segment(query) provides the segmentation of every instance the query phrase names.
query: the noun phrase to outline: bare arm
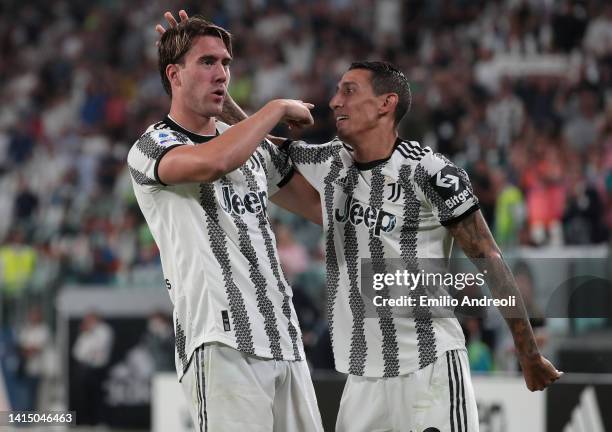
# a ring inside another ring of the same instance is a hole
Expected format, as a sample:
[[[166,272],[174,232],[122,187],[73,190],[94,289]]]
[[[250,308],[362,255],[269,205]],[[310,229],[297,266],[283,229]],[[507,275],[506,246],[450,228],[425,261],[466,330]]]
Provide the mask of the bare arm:
[[[516,297],[516,306],[505,308],[502,313],[511,331],[527,386],[531,391],[541,390],[559,378],[561,374],[551,363],[540,354],[524,304],[513,276],[505,262],[501,252],[491,234],[481,212],[477,211],[456,224],[447,227],[467,255],[478,268],[480,272],[486,275],[488,285],[496,298]]]
[[[309,184],[303,176],[297,171],[288,183],[284,186],[270,198],[272,202],[291,212],[299,215],[318,225],[322,225],[322,212],[320,198],[319,194],[315,188]]]
[[[230,125],[237,123],[247,118],[248,116],[236,102],[232,99],[229,94],[225,97],[222,113],[219,117],[220,120]],[[274,144],[280,146],[288,139],[283,137],[279,137],[268,134],[266,138]]]
[[[174,184],[192,182],[212,182],[242,165],[253,153],[259,144],[276,124],[283,119],[289,119],[299,122],[304,125],[311,125],[313,121],[310,111],[312,105],[292,100],[275,100],[268,103],[260,110],[249,118],[235,125],[222,134],[202,146],[179,146],[171,150],[161,159],[158,169],[159,180],[167,184]]]

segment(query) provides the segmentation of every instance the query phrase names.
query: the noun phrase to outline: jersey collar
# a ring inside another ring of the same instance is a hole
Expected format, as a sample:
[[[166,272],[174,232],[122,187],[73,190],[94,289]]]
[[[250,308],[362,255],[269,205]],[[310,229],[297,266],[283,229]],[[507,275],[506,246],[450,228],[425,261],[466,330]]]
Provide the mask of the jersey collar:
[[[208,141],[219,135],[218,129],[215,135],[203,135],[190,131],[186,129],[181,126],[176,122],[168,115],[166,115],[164,122],[173,130],[181,133],[185,135],[193,142],[197,144],[203,143]]]
[[[355,167],[360,170],[370,170],[381,164],[382,164],[389,160],[393,155],[398,146],[403,140],[398,137],[395,142],[391,155],[385,158],[366,162],[360,162],[354,161]]]

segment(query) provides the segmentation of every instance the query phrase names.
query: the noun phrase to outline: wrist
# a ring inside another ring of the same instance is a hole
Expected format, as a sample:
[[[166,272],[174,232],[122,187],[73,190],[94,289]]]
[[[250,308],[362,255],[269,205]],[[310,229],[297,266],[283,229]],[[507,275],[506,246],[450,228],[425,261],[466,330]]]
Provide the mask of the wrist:
[[[523,353],[519,352],[518,355],[518,359],[520,363],[525,363],[538,362],[541,357],[539,350],[535,349],[537,350],[529,352]]]
[[[279,119],[285,116],[286,114],[287,109],[288,105],[287,101],[282,99],[276,99],[267,103],[267,106],[269,106],[271,111],[275,114],[279,116]]]

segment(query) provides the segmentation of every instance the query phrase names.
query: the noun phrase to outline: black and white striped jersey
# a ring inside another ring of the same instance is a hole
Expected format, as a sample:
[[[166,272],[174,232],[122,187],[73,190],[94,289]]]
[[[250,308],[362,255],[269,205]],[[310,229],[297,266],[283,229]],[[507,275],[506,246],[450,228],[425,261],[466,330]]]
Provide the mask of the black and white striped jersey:
[[[478,203],[466,173],[442,156],[412,141],[397,140],[394,151],[388,159],[361,164],[354,161],[350,147],[338,139],[322,145],[310,145],[303,142],[293,142],[282,150],[290,155],[295,166],[319,192],[323,208],[326,255],[328,305],[328,317],[336,368],[341,372],[370,377],[389,377],[409,373],[429,365],[446,351],[465,347],[464,336],[456,318],[433,318],[429,310],[422,308],[410,318],[393,318],[390,308],[376,307],[376,317],[365,317],[365,305],[360,290],[360,262],[362,258],[370,259],[376,272],[385,273],[385,259],[393,258],[406,264],[406,268],[414,267],[417,258],[449,258],[452,246],[452,237],[444,226],[459,220],[478,209]]]
[[[162,121],[150,126],[131,148],[127,159],[136,198],[160,251],[162,267],[174,309],[177,372],[181,378],[194,350],[203,343],[220,342],[247,354],[280,360],[300,360],[304,358],[301,334],[292,301],[292,291],[281,270],[275,239],[267,213],[268,198],[292,178],[293,167],[287,156],[267,141],[262,142],[252,156],[245,164],[214,182],[197,184],[165,185],[158,179],[157,168],[160,160],[168,150],[181,145],[205,145],[212,137],[199,135],[186,130],[167,117]],[[217,133],[222,133],[230,126],[217,121]]]

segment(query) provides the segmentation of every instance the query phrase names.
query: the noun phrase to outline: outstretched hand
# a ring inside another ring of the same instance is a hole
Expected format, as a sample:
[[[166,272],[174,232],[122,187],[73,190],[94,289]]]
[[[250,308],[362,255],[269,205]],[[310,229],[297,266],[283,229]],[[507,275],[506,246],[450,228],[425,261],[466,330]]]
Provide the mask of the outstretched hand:
[[[164,14],[164,17],[168,23],[169,26],[173,28],[177,26],[178,22],[170,11],[166,11]],[[185,10],[181,9],[179,13],[180,22],[184,22],[189,18]],[[165,32],[167,29],[160,24],[157,24],[155,29],[161,37]]]

